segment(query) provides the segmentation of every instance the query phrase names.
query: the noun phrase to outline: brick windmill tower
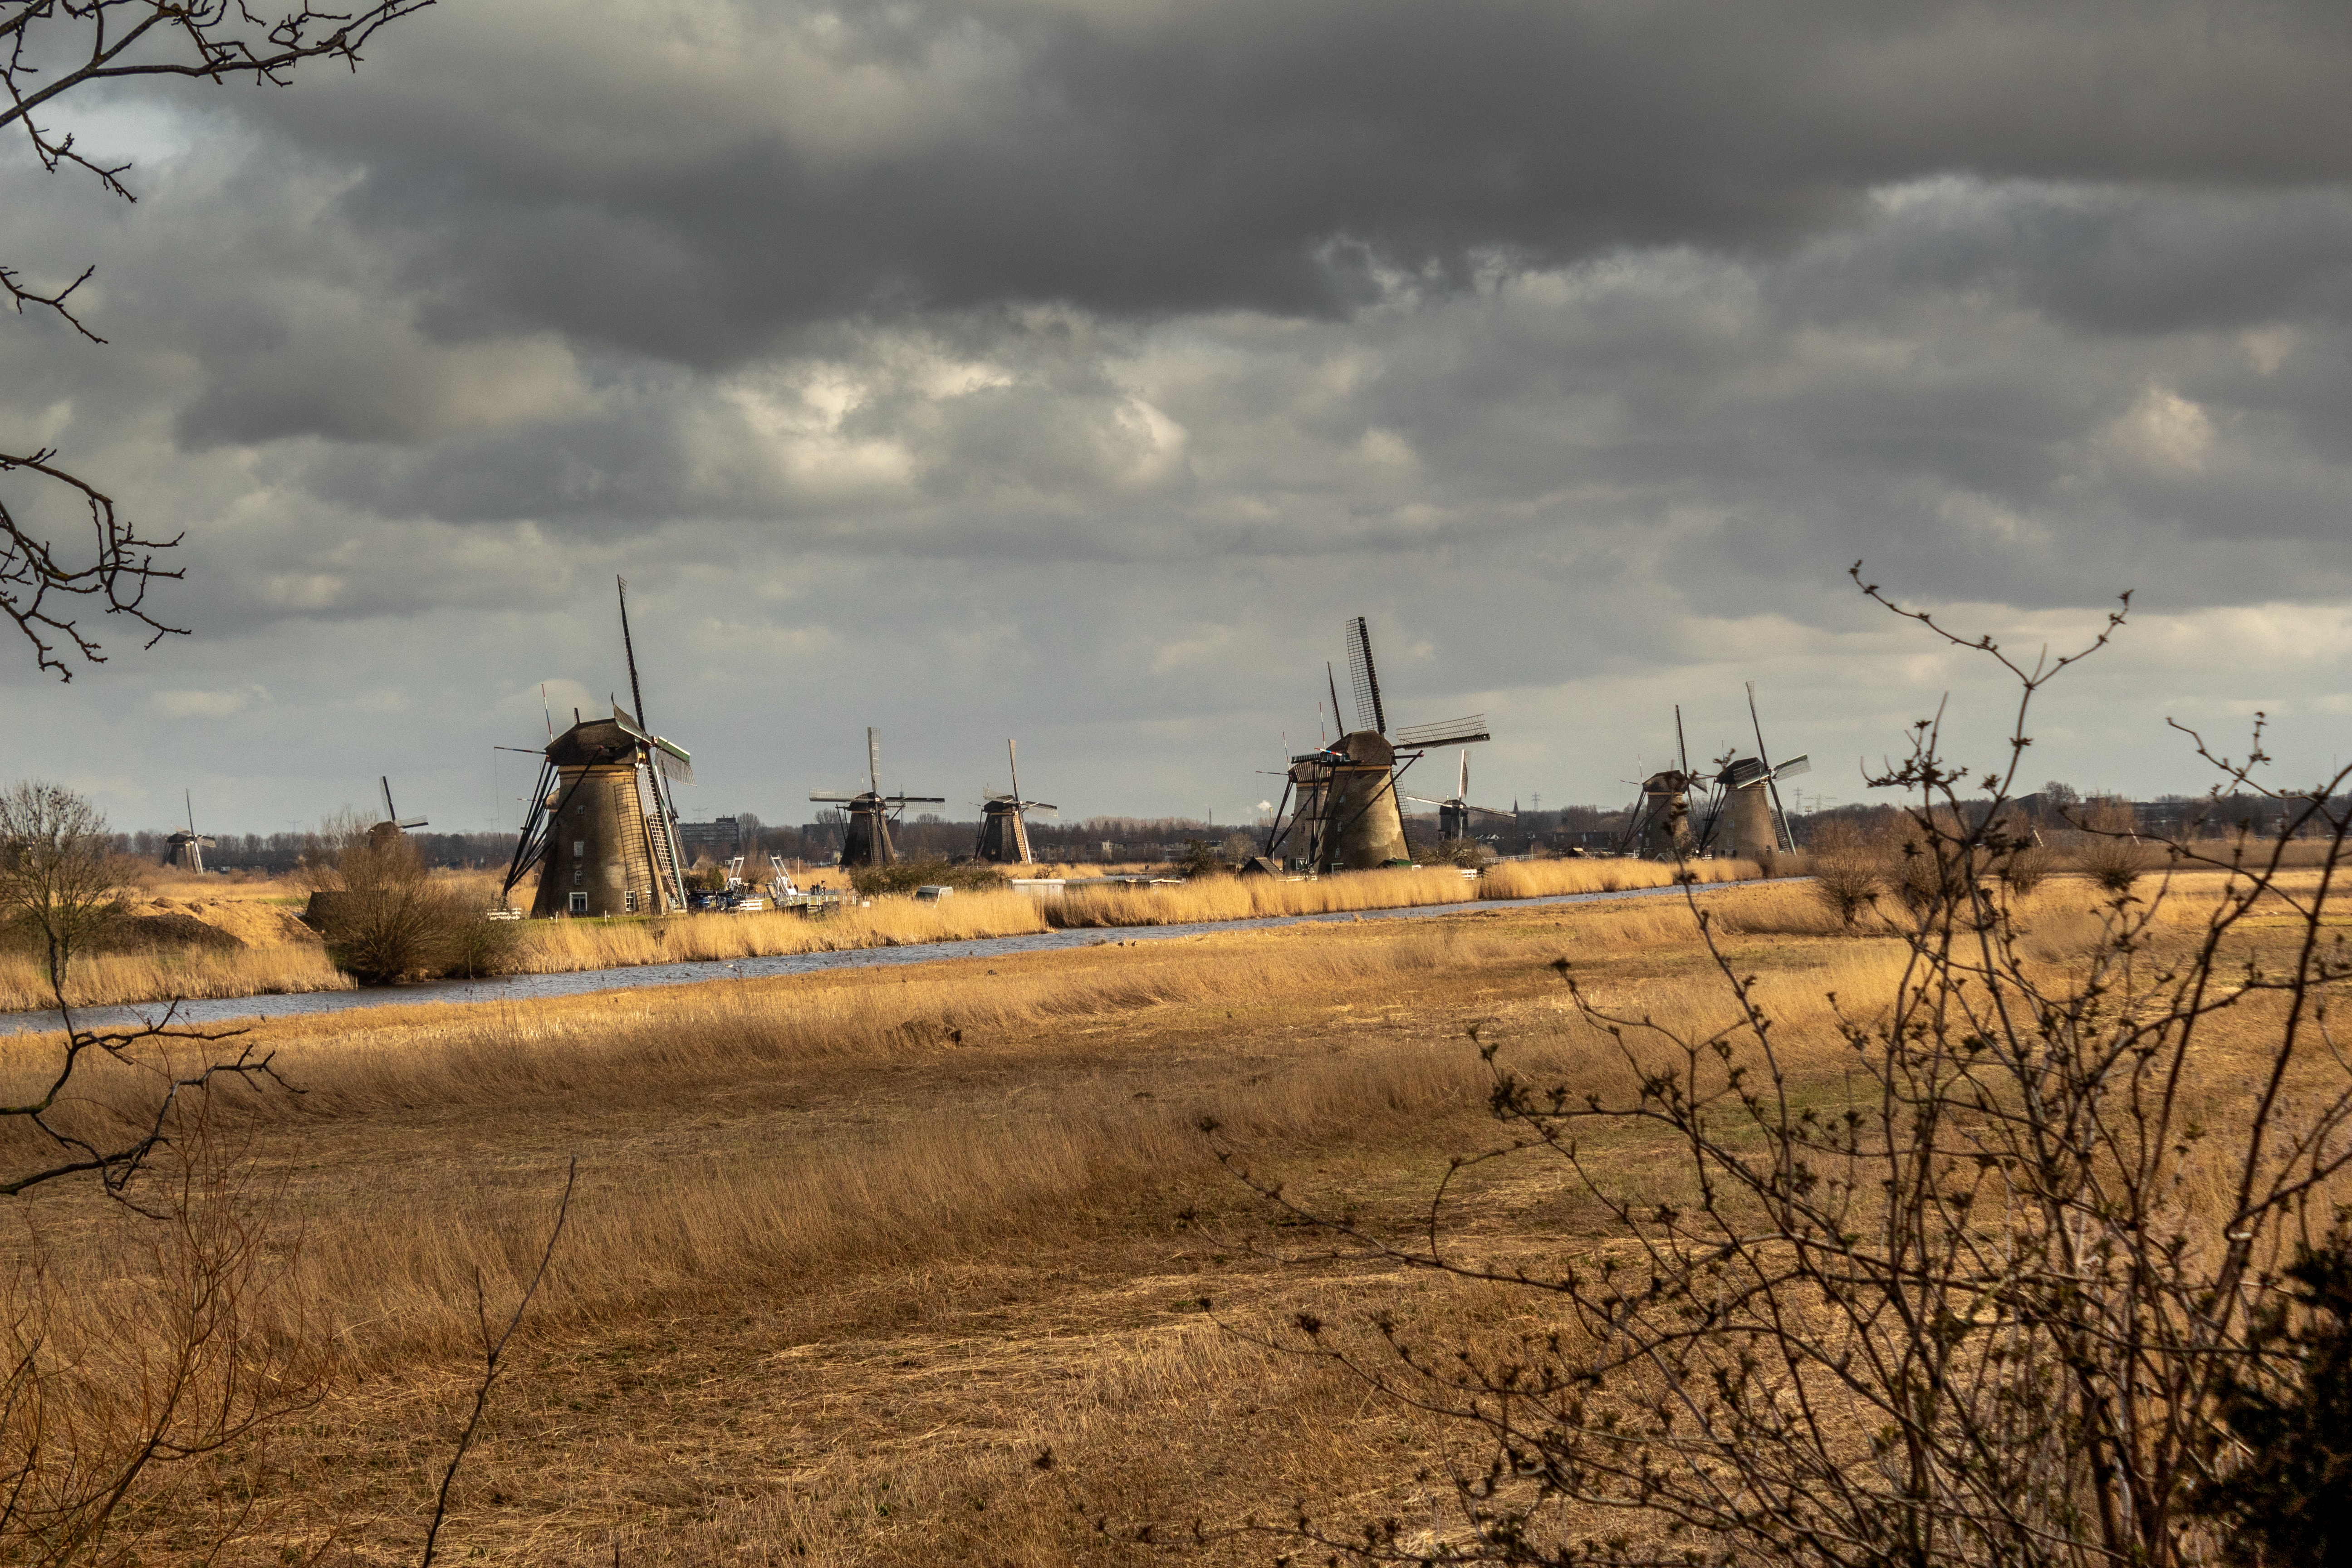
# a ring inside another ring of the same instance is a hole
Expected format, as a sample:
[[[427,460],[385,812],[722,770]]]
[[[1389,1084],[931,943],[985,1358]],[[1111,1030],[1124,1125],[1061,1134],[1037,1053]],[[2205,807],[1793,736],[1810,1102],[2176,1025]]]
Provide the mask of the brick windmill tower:
[[[656,735],[615,700],[611,718],[581,720],[546,745],[537,789],[502,889],[502,900],[535,868],[541,874],[531,913],[534,918],[659,914],[688,908],[670,785],[693,782],[690,755],[682,746]],[[643,706],[625,607],[625,581],[620,581],[622,626],[633,700]]]
[[[1490,740],[1483,715],[1399,730],[1391,737],[1365,617],[1354,616],[1345,626],[1359,727],[1317,752],[1295,756],[1265,853],[1272,857],[1294,831],[1302,841],[1291,850],[1318,873],[1410,864],[1410,851],[1404,836],[1399,784],[1402,772],[1433,747]],[[1334,679],[1326,666],[1335,716],[1339,711]]]
[[[945,797],[882,794],[878,783],[878,747],[876,729],[867,727],[869,790],[850,795],[837,792],[813,792],[808,798],[813,802],[842,805],[848,819],[840,864],[845,868],[887,867],[898,859],[888,829],[908,805],[944,805]]]
[[[1025,824],[1025,813],[1030,810],[1052,813],[1059,809],[1050,803],[1024,799],[1019,789],[1014,742],[1008,739],[1008,760],[1012,781],[1012,794],[1001,795],[991,793],[982,804],[982,816],[975,855],[980,860],[1003,864],[1026,864],[1034,860]]]

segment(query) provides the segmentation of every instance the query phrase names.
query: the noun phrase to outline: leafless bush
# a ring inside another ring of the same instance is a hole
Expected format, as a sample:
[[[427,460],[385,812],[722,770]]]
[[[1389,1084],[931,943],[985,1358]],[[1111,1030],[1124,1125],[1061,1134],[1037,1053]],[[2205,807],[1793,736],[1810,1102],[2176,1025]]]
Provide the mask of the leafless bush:
[[[1880,862],[1876,858],[1860,850],[1833,850],[1813,854],[1814,893],[1837,916],[1843,924],[1851,928],[1885,891]]]
[[[1834,818],[1817,826],[1808,845],[1815,896],[1848,928],[1853,926],[1885,890],[1884,860],[1853,821]]]
[[[1456,1419],[1491,1456],[1454,1478],[1452,1527],[1423,1533],[1387,1521],[1342,1533],[1300,1519],[1286,1532],[1356,1561],[1659,1563],[2159,1565],[2214,1563],[2221,1547],[2190,1507],[2200,1479],[2231,1465],[2221,1400],[2272,1352],[2258,1326],[2311,1205],[2325,1208],[2352,1163],[2352,1071],[2330,1035],[2326,1009],[2352,979],[2327,870],[2313,888],[2281,876],[2278,856],[2185,859],[2235,871],[2201,923],[2167,916],[2170,877],[2148,897],[2112,891],[2090,950],[2059,974],[2034,960],[1998,871],[2021,845],[1969,792],[2008,797],[2034,694],[2123,625],[2122,611],[2081,652],[2029,666],[1899,608],[1947,641],[2000,661],[2021,688],[2008,773],[1974,773],[1946,758],[1937,721],[1919,724],[1906,759],[1872,783],[1909,797],[1916,903],[1902,978],[1885,1005],[1832,997],[1852,1091],[1823,1100],[1819,1081],[1793,1081],[1790,1047],[1755,986],[1721,950],[1703,905],[1689,905],[1736,1016],[1711,1031],[1627,1016],[1577,990],[1578,1005],[1622,1058],[1625,1090],[1530,1080],[1486,1047],[1507,1146],[1454,1161],[1412,1246],[1302,1206],[1223,1153],[1267,1201],[1391,1264],[1528,1290],[1530,1330],[1501,1342],[1421,1344],[1384,1316],[1352,1331],[1302,1316],[1281,1342],[1362,1379],[1375,1393]],[[1466,1194],[1508,1191],[1509,1213],[1598,1214],[1601,1233],[1586,1246],[1542,1237],[1545,1272],[1490,1265],[1503,1220]],[[2299,830],[2352,843],[2346,772],[2309,793],[2283,796]],[[2235,764],[2196,744],[2234,790],[2259,789],[2260,725],[2249,761]],[[1558,1197],[1488,1164],[1548,1159]],[[2235,1092],[2207,1098],[2222,1069]]]
[[[15,784],[0,795],[0,910],[13,926],[33,934],[63,1028],[58,1057],[26,1100],[0,1103],[0,1123],[25,1129],[40,1152],[23,1168],[0,1173],[0,1194],[13,1195],[68,1175],[95,1173],[109,1193],[122,1196],[151,1157],[172,1147],[182,1121],[210,1089],[235,1082],[249,1088],[278,1081],[268,1058],[247,1049],[207,1058],[205,1051],[236,1037],[242,1031],[205,1032],[178,1027],[173,1007],[158,1021],[112,1031],[80,1027],[67,999],[67,982],[75,956],[88,948],[110,919],[117,890],[105,820],[88,802],[61,786],[33,781]],[[88,1093],[84,1067],[100,1058],[128,1070],[144,1093],[128,1099]]]
[[[2141,878],[2150,873],[2161,862],[2160,849],[2129,837],[2106,837],[2094,834],[2086,835],[2073,853],[2074,866],[2103,889],[2116,894],[2128,893]]]
[[[2020,897],[2031,894],[2057,868],[2057,857],[2046,847],[2029,840],[2018,844],[1998,858],[1998,875],[2010,892]]]
[[[520,953],[523,932],[519,922],[488,919],[489,895],[463,882],[432,877],[407,836],[386,824],[371,824],[353,812],[329,817],[307,843],[299,876],[314,890],[313,913],[334,964],[366,984],[384,984],[412,978],[490,975],[509,972]]]

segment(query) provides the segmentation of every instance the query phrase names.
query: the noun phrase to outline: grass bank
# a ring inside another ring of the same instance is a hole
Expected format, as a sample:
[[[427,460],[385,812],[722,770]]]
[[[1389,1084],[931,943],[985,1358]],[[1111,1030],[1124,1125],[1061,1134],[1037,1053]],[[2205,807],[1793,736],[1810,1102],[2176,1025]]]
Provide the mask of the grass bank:
[[[1674,868],[1645,860],[1560,860],[1499,863],[1474,879],[1451,868],[1397,868],[1299,880],[1215,876],[1172,886],[1074,883],[1061,899],[1039,899],[1014,892],[961,892],[935,903],[887,896],[811,920],[791,910],[530,923],[515,965],[524,973],[551,973],[965,941],[1072,929],[1163,926],[1658,888],[1674,882]],[[103,1005],[180,996],[213,998],[352,987],[316,942],[266,942],[249,931],[244,947],[100,955],[78,961],[69,999],[77,1005]],[[45,1009],[51,1002],[38,968],[23,954],[0,955],[0,1010]],[[1750,879],[1762,874],[1752,862],[1698,862],[1692,870],[1705,883]]]

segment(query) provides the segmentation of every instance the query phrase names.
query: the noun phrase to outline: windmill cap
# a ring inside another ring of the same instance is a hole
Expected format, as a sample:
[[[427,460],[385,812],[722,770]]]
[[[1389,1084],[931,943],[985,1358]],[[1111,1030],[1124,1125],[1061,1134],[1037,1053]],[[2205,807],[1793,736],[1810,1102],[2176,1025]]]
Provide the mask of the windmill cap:
[[[1734,788],[1745,787],[1761,781],[1769,775],[1770,769],[1759,758],[1740,758],[1730,763],[1718,776],[1717,783]]]
[[[1395,759],[1395,749],[1386,737],[1374,731],[1363,730],[1350,732],[1341,741],[1339,749],[1345,752],[1350,763],[1360,766],[1392,766]]]
[[[592,766],[610,764],[633,760],[638,742],[612,719],[585,720],[562,733],[544,749],[548,759],[560,766]]]

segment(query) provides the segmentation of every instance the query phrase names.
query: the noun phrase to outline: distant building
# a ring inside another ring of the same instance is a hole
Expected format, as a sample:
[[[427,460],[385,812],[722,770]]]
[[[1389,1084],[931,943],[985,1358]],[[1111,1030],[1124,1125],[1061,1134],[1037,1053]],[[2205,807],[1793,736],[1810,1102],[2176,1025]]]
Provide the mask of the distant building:
[[[705,858],[722,865],[740,854],[747,853],[749,847],[743,843],[738,816],[728,816],[703,822],[682,822],[677,826],[682,852],[688,866],[697,863]]]

